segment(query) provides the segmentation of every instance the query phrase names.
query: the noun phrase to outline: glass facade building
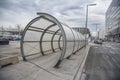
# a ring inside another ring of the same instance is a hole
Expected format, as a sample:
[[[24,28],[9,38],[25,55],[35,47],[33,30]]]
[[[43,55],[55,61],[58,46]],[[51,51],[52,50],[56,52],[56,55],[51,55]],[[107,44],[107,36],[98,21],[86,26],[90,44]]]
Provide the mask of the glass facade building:
[[[109,41],[113,41],[120,42],[120,0],[113,0],[110,5],[106,13],[106,36]]]

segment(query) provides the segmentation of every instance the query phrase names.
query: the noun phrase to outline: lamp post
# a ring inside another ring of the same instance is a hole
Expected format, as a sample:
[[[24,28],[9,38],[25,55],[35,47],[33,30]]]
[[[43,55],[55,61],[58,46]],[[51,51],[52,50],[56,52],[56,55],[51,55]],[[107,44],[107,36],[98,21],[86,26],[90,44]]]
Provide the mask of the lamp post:
[[[88,4],[86,7],[86,17],[85,28],[84,33],[85,31],[85,45],[87,45],[87,37],[86,32],[87,34],[87,29],[88,17],[88,7],[91,6],[95,6],[97,4]]]

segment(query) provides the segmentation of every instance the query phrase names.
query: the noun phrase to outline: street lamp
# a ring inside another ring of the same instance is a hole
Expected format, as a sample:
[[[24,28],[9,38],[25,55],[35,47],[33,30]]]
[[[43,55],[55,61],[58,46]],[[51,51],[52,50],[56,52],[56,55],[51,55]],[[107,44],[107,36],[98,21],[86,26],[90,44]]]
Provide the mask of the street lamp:
[[[97,4],[88,4],[86,7],[86,19],[85,28],[85,32],[84,30],[85,34],[85,45],[87,45],[87,37],[86,32],[87,34],[87,29],[88,17],[88,7],[91,6],[95,6]]]

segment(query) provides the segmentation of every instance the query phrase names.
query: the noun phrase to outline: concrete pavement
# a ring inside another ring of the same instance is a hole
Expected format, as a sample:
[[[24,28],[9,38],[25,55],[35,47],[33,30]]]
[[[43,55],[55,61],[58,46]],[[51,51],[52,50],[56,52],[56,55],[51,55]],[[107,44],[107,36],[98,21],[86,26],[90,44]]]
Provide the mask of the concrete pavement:
[[[53,63],[54,65],[56,61],[55,60],[57,59],[55,59],[57,55],[57,53],[55,53],[44,56],[39,57],[35,59],[30,60],[27,62],[20,61],[20,63],[13,65],[8,66],[0,69],[0,80],[79,80],[80,76],[82,72],[83,67],[87,54],[88,51],[90,46],[86,47],[88,48],[83,48],[78,52],[74,55],[71,56],[70,59],[67,59],[63,60],[62,64],[61,64],[59,69],[53,68]],[[50,56],[51,55],[53,56]]]

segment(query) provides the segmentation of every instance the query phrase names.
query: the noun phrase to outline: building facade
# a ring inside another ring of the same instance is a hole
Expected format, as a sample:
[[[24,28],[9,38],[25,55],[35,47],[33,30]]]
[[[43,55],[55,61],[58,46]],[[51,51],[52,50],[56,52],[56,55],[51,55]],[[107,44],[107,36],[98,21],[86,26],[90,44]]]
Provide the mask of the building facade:
[[[113,0],[110,5],[106,13],[106,34],[107,40],[116,42],[120,42],[120,0]]]
[[[101,28],[100,30],[99,28],[98,34],[98,38],[104,40],[105,40],[105,28]]]

